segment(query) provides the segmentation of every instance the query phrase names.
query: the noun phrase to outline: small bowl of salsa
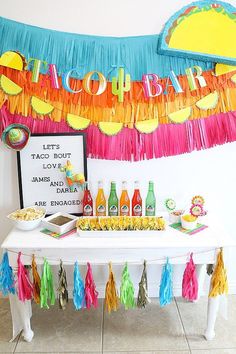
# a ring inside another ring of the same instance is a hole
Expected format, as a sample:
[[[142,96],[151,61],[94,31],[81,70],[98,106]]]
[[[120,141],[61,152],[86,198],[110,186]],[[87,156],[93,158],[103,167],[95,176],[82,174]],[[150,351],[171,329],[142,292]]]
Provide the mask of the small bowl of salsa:
[[[47,217],[42,221],[45,228],[53,232],[60,234],[66,233],[76,227],[76,222],[78,218],[79,217],[70,214],[59,212],[58,213],[51,215]]]

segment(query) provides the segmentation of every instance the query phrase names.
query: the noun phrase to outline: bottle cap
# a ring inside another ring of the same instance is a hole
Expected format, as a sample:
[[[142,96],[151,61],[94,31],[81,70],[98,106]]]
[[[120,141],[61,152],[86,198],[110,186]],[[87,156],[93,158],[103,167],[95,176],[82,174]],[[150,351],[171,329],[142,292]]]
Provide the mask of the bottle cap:
[[[136,189],[139,188],[139,181],[135,181],[134,184]]]
[[[98,181],[98,188],[103,188],[103,181],[99,180],[101,181]]]
[[[126,188],[127,184],[127,182],[126,181],[122,181],[122,187],[125,188]]]

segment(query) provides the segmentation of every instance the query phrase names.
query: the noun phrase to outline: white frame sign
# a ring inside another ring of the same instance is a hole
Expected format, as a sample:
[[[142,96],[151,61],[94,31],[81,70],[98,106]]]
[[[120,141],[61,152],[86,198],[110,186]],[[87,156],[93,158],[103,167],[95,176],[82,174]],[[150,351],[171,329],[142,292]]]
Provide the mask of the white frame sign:
[[[52,214],[58,212],[64,212],[76,215],[82,215],[82,204],[83,192],[75,183],[72,189],[67,185],[66,176],[65,172],[61,172],[61,167],[64,167],[69,159],[73,167],[73,174],[83,173],[87,181],[87,165],[85,135],[82,133],[67,133],[63,134],[32,134],[27,145],[23,150],[17,152],[18,174],[20,198],[20,202],[21,208],[37,205],[45,208],[47,214]]]

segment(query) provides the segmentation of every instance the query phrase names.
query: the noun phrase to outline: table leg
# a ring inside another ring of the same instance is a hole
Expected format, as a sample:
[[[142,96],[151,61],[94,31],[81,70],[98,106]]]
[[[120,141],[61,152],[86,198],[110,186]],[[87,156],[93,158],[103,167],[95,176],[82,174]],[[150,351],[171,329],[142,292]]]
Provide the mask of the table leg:
[[[31,301],[27,300],[29,301],[22,302],[18,299],[17,295],[13,295],[11,294],[9,295],[11,314],[12,318],[13,330],[13,336],[11,340],[12,341],[14,340],[21,331],[23,331],[22,334],[25,341],[29,342],[33,339],[34,333],[31,328],[31,324],[30,322],[32,314]]]
[[[214,329],[217,315],[219,308],[221,297],[220,295],[217,296],[213,298],[208,297],[208,301],[207,320],[207,328],[205,334],[205,338],[208,340],[210,340],[214,339],[215,335],[215,333]]]
[[[202,294],[203,294],[204,280],[205,282],[206,272],[206,265],[204,264],[197,264],[196,267],[196,271],[198,282],[198,298],[193,302],[197,302]]]

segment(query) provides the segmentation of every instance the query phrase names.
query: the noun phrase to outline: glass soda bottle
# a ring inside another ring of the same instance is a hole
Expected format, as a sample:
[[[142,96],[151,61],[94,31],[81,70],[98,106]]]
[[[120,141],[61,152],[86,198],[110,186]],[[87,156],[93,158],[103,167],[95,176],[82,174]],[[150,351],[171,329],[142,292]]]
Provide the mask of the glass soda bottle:
[[[149,187],[146,199],[145,208],[145,215],[148,216],[155,216],[156,206],[156,200],[154,192],[154,185],[153,181],[149,181]]]
[[[137,181],[135,181],[134,194],[133,193],[132,204],[132,216],[142,216],[142,200],[139,188],[139,182]]]
[[[127,185],[126,181],[123,181],[122,184],[122,191],[120,199],[120,215],[123,216],[129,216],[130,214],[130,199],[128,195],[127,189]]]
[[[116,192],[116,184],[115,182],[111,182],[111,188],[109,197],[108,202],[108,215],[111,216],[118,216],[118,198]]]
[[[96,216],[106,216],[106,201],[103,188],[103,183],[104,182],[100,181],[98,183],[98,191],[96,199]]]
[[[93,216],[93,201],[89,188],[88,182],[85,182],[85,187],[83,199],[82,203],[83,207],[83,216]]]

